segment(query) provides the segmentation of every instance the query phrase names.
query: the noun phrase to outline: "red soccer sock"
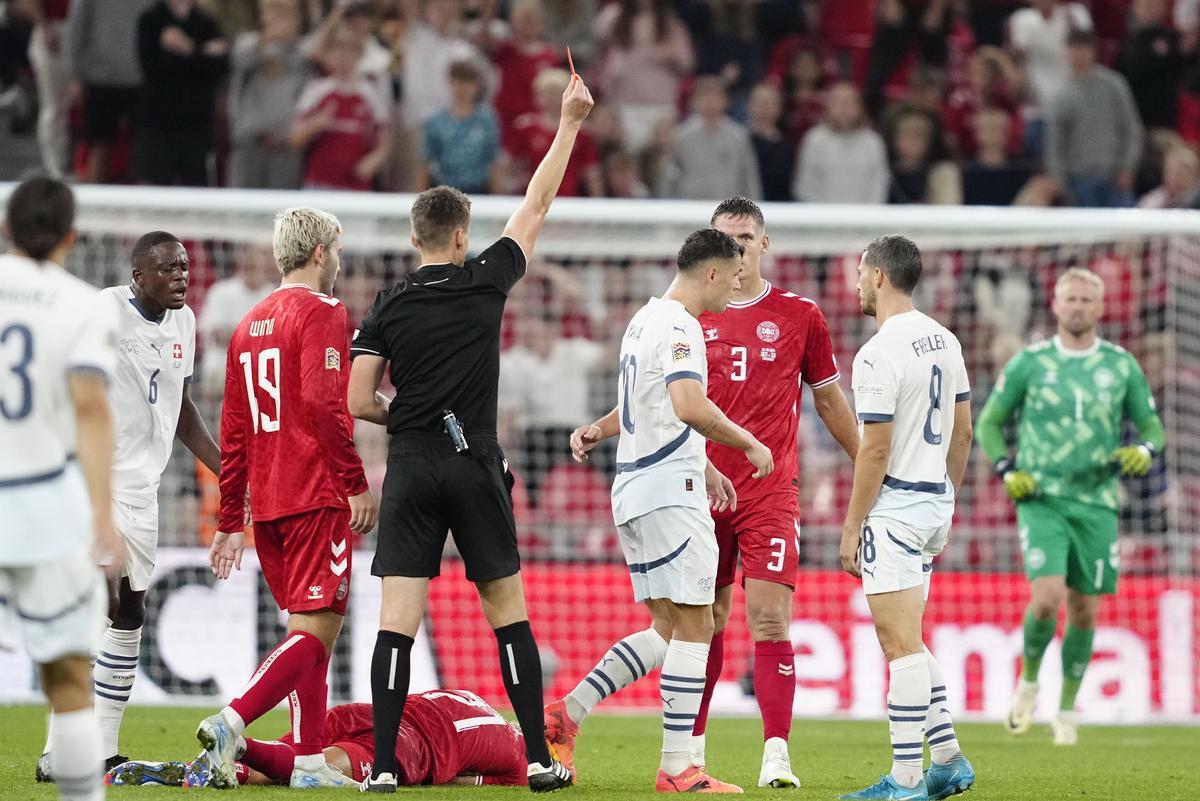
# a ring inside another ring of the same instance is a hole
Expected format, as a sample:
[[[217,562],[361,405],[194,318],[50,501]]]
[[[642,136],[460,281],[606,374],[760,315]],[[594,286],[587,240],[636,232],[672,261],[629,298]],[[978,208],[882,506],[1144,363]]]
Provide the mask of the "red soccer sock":
[[[327,708],[328,692],[327,678],[330,658],[326,656],[321,662],[302,676],[289,697],[291,713],[292,730],[294,736],[293,751],[298,756],[318,755],[323,752],[323,732]]]
[[[239,697],[228,705],[241,717],[243,722],[248,725],[274,707],[297,687],[303,676],[328,659],[323,643],[312,633],[298,631],[290,634],[267,656]]]
[[[755,642],[755,653],[753,683],[764,726],[764,740],[777,737],[787,740],[790,734],[795,688],[794,650],[790,640]]]
[[[714,633],[711,640],[706,672],[706,679],[700,705],[693,729],[693,736],[699,736],[705,733],[710,704],[715,687],[721,676],[724,659],[724,631]]]
[[[245,766],[265,775],[273,781],[279,783],[289,784],[293,772],[295,755],[292,746],[278,741],[261,741],[245,737],[246,749],[241,761]]]

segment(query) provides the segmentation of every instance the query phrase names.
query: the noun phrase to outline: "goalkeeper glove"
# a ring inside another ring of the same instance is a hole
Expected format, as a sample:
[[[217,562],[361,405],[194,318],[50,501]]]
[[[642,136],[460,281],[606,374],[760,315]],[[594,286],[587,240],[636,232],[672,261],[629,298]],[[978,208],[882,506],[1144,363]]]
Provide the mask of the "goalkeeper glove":
[[[1154,454],[1153,448],[1148,444],[1141,444],[1121,447],[1114,451],[1111,457],[1118,467],[1122,476],[1130,476],[1139,477],[1144,476],[1148,473]]]
[[[1012,501],[1019,502],[1035,494],[1037,489],[1036,481],[1028,471],[1017,469],[1012,459],[1004,458],[997,462],[995,466],[996,475],[1002,480],[1007,494]]]

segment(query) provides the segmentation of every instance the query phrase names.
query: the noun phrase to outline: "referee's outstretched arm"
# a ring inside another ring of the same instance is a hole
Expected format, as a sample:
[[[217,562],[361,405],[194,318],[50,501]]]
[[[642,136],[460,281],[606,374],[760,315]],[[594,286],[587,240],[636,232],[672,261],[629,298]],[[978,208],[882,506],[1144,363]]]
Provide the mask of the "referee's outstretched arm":
[[[550,148],[531,178],[522,203],[507,222],[503,235],[511,238],[519,244],[528,260],[531,256],[546,216],[561,184],[578,133],[594,102],[589,90],[581,78],[574,76],[563,94],[559,128]]]

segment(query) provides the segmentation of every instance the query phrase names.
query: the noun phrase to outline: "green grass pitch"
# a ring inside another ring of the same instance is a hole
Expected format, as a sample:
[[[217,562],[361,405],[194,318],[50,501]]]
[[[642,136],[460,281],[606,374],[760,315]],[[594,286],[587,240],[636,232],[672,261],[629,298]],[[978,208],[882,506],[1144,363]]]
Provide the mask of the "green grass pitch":
[[[1055,801],[1062,798],[1083,801],[1181,801],[1200,797],[1200,727],[1080,727],[1080,744],[1074,748],[1053,747],[1046,726],[1038,726],[1022,738],[1013,738],[995,724],[960,724],[957,731],[978,773],[977,785],[962,801]],[[884,722],[795,721],[791,748],[794,768],[804,784],[798,792],[756,788],[761,748],[761,724],[752,719],[716,719],[709,726],[708,753],[714,776],[745,786],[748,796],[829,799],[871,783],[891,766],[887,730]],[[578,743],[579,785],[554,796],[602,801],[650,797],[662,738],[658,718],[596,715],[588,721]],[[44,741],[44,710],[36,707],[0,707],[0,799],[57,799],[52,787],[33,782],[34,763]],[[192,732],[203,710],[135,707],[126,712],[122,749],[132,757],[146,759],[187,759],[198,751]],[[433,800],[529,797],[525,788],[426,787],[401,789],[401,793]],[[167,799],[202,792],[171,788],[109,788],[109,799]],[[315,794],[322,796],[349,791],[302,791],[255,787],[238,789],[239,797],[263,801]],[[288,727],[284,713],[276,712],[250,730],[252,735],[273,737]]]

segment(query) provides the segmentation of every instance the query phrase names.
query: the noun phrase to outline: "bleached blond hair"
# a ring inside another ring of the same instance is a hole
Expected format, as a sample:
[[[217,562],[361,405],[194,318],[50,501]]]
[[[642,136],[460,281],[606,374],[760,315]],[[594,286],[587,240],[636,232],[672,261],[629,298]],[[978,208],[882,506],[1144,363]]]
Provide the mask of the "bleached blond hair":
[[[1102,298],[1105,290],[1104,281],[1095,273],[1087,269],[1079,267],[1072,267],[1064,272],[1057,280],[1055,286],[1055,295],[1069,282],[1075,280],[1080,280],[1090,284],[1097,289]]]
[[[312,257],[317,245],[324,245],[328,250],[338,238],[342,231],[339,221],[334,215],[309,207],[291,207],[276,215],[274,226],[273,248],[276,264],[283,275],[305,266]]]

